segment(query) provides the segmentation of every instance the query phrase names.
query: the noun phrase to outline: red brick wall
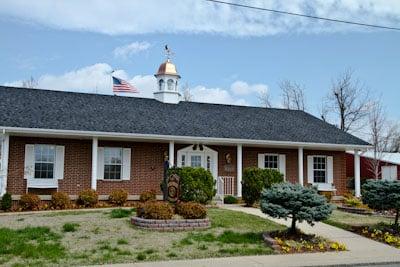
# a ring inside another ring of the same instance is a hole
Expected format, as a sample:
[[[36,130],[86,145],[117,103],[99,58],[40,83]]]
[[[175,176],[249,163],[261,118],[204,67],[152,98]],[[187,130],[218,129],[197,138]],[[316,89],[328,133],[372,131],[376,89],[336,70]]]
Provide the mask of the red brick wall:
[[[23,178],[24,174],[24,158],[25,144],[35,144],[39,143],[61,145],[65,146],[64,180],[59,180],[59,190],[76,196],[81,190],[91,188],[91,140],[44,138],[16,137],[12,136],[10,140],[9,169],[7,191],[18,195],[26,192],[26,182]],[[153,189],[160,193],[160,184],[163,178],[163,167],[164,153],[168,153],[168,144],[162,143],[99,141],[99,146],[105,146],[124,147],[132,149],[131,166],[131,179],[127,181],[115,181],[97,180],[97,189],[100,194],[109,194],[112,190],[121,188],[127,190],[130,195],[136,195],[146,190]],[[243,147],[243,168],[250,167],[258,167],[258,153],[273,153],[286,155],[286,180],[295,184],[298,180],[298,149],[261,148],[253,147]],[[334,183],[340,195],[346,191],[346,161],[345,152],[304,150],[304,182],[307,183],[307,155],[329,155],[334,157]],[[234,176],[236,185],[237,171],[236,146],[209,146],[218,152],[218,176]],[[175,144],[175,160],[178,160],[176,156],[177,150],[187,146],[182,144]],[[231,165],[227,163],[225,157],[228,152],[232,159]],[[50,194],[52,190],[35,190],[42,194]]]

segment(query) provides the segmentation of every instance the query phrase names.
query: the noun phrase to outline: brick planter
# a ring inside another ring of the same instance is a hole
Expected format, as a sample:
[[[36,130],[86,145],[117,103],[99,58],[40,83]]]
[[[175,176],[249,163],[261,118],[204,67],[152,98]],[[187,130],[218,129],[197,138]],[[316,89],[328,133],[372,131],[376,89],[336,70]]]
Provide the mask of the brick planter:
[[[361,208],[345,206],[337,206],[337,209],[340,210],[351,213],[366,215],[371,215],[374,213],[370,210],[369,210]]]
[[[266,244],[270,246],[277,252],[281,252],[281,247],[280,247],[275,239],[271,237],[269,233],[265,232],[264,232],[262,236],[263,236],[263,239]]]
[[[137,217],[132,217],[130,222],[140,228],[159,231],[186,231],[200,229],[205,229],[210,227],[211,223],[208,218],[202,219],[197,219],[167,220],[160,220],[148,219]]]

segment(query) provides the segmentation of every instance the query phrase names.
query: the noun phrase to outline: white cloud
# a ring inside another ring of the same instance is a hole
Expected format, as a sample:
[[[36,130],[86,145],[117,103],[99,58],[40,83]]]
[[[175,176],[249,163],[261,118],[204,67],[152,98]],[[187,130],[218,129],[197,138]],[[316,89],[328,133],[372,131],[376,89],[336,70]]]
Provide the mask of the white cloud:
[[[84,67],[76,70],[67,72],[59,75],[47,74],[40,76],[37,81],[38,83],[37,87],[43,89],[89,93],[108,94],[113,94],[111,76],[112,67],[105,63],[98,63],[93,65]],[[240,85],[256,93],[259,88],[267,88],[267,86],[261,84],[251,85],[242,81],[236,81],[231,85],[229,89],[217,88],[208,88],[203,85],[194,86],[190,91],[193,97],[193,101],[199,102],[240,105],[251,105],[246,99],[238,97],[237,91]],[[123,70],[116,70],[113,75],[126,80],[141,91],[137,94],[120,94],[125,96],[138,97],[153,98],[153,93],[157,88],[157,83],[154,75],[138,75],[131,77]],[[12,82],[6,83],[5,86],[22,86],[23,81],[19,80]]]
[[[191,88],[191,93],[193,96],[193,101],[195,102],[212,103],[221,104],[244,105],[251,105],[245,100],[240,98],[238,99],[233,96],[230,91],[222,89],[223,88],[207,88],[204,86],[197,86],[192,89]]]
[[[256,93],[258,94],[269,91],[268,90],[268,86],[264,84],[252,84],[252,85],[240,80],[233,83],[232,83],[231,87],[231,91],[236,95],[247,95]]]
[[[127,58],[132,56],[133,55],[143,51],[148,50],[151,46],[151,44],[147,42],[143,41],[144,42],[133,42],[129,44],[115,48],[113,52],[114,57]]]
[[[171,33],[202,33],[223,34],[235,36],[260,36],[287,32],[291,31],[300,32],[322,32],[364,30],[365,28],[308,19],[234,7],[198,0],[173,0],[169,1],[149,0],[145,1],[105,0],[88,0],[84,1],[76,0],[61,1],[47,0],[36,1],[18,0],[2,0],[0,4],[0,14],[3,18],[6,16],[55,28],[61,29],[96,32],[115,35],[120,34]],[[400,21],[400,1],[396,0],[296,0],[290,1],[268,0],[255,0],[250,3],[255,6],[347,20],[355,20],[366,23],[390,25],[398,25]],[[243,1],[231,0],[232,2],[243,3]]]

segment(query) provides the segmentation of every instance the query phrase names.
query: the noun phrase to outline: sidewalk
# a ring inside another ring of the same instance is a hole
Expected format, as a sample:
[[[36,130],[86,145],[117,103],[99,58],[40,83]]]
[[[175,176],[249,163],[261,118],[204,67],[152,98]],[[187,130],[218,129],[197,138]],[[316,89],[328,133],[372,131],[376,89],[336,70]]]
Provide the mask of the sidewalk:
[[[271,255],[259,256],[251,256],[220,258],[158,262],[153,262],[130,264],[118,264],[113,266],[126,267],[130,266],[137,267],[164,267],[168,266],[179,267],[204,267],[208,266],[223,267],[286,267],[315,266],[352,266],[361,264],[398,263],[400,267],[400,250],[392,247],[363,237],[347,231],[322,223],[317,223],[312,227],[305,223],[297,225],[302,231],[322,236],[345,244],[349,251],[343,252],[312,253],[306,254]],[[222,207],[231,210],[240,211],[266,218],[281,224],[289,225],[289,221],[271,218],[262,213],[259,209],[242,207],[235,205],[226,205]]]

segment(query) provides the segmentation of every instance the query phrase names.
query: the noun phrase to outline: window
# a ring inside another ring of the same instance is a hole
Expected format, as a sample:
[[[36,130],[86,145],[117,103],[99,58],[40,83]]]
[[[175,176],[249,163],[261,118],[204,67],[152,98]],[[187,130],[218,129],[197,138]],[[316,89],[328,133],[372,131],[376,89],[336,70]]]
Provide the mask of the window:
[[[174,85],[174,81],[171,79],[170,78],[167,82],[168,90],[173,90]]]
[[[185,165],[186,156],[184,155],[182,155],[181,158],[181,166],[184,167]]]
[[[34,174],[34,178],[39,179],[53,179],[54,177],[55,152],[55,146],[49,145],[35,145],[34,148],[34,157],[35,161]]]
[[[278,155],[267,155],[269,154],[265,155],[264,168],[269,169],[273,169],[277,170],[279,169],[278,158],[279,158]]]
[[[122,167],[122,148],[113,148],[107,147],[105,148],[104,149],[104,179],[114,180],[118,180],[121,179]]]
[[[327,175],[327,170],[326,157],[324,156],[314,156],[313,159],[313,167],[314,179],[314,183],[326,183],[327,181],[326,177]]]
[[[162,80],[159,80],[159,89],[161,92],[164,88],[164,80],[160,79]]]
[[[201,160],[201,156],[199,155],[192,155],[191,158],[191,167],[202,167]]]

